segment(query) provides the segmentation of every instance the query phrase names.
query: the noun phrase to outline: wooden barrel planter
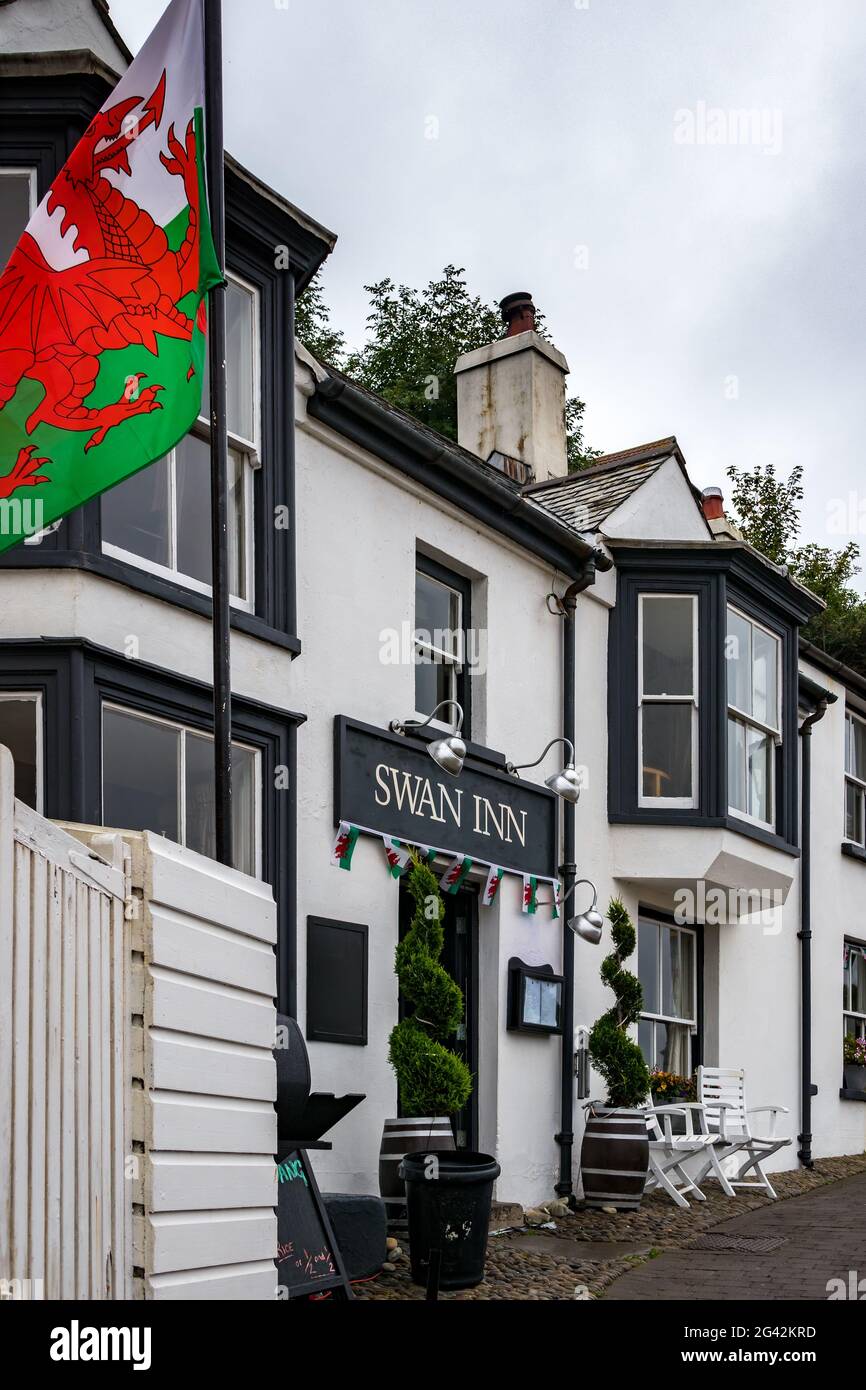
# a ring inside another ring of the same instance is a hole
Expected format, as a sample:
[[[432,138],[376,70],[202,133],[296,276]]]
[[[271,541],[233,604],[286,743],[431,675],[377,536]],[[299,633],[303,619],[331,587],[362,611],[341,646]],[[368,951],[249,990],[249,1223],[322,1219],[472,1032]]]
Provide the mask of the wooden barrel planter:
[[[588,1208],[614,1207],[618,1210],[633,1210],[640,1206],[648,1169],[649,1147],[645,1114],[638,1110],[593,1107],[588,1112],[581,1153],[581,1165],[585,1203]]]
[[[387,1119],[384,1124],[379,1163],[379,1181],[380,1193],[386,1205],[389,1228],[405,1229],[407,1221],[405,1185],[398,1171],[404,1155],[418,1152],[437,1151],[452,1151],[456,1148],[449,1118],[414,1117]]]

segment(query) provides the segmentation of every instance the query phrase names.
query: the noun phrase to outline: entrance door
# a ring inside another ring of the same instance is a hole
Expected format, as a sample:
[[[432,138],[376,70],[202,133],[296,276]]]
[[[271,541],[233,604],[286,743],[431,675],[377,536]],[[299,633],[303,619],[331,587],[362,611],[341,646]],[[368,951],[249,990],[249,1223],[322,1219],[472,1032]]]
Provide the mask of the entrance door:
[[[467,1063],[473,1078],[473,1089],[466,1106],[451,1118],[457,1148],[476,1149],[478,1141],[478,1008],[477,985],[478,969],[477,936],[478,896],[474,889],[464,889],[455,894],[444,894],[445,916],[443,921],[444,945],[440,962],[462,990],[464,1001],[464,1019],[455,1036],[445,1041],[446,1045]],[[410,924],[414,902],[402,881],[400,887],[400,938],[404,936]],[[399,1018],[403,1018],[412,1008],[401,994],[399,1001]]]

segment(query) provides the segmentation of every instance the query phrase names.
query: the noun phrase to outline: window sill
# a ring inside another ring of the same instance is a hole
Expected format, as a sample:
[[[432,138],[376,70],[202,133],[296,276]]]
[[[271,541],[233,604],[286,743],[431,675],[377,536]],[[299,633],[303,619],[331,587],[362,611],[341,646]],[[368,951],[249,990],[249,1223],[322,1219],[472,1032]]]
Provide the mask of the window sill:
[[[866,1103],[866,1091],[857,1091],[841,1088],[839,1094],[841,1099],[856,1102]]]
[[[790,843],[773,831],[764,828],[735,816],[729,815],[723,818],[723,823],[727,829],[758,841],[764,844],[795,857],[799,857],[800,851],[798,846]]]
[[[843,855],[858,860],[862,862],[866,862],[866,849],[856,843],[849,841],[843,841],[841,845],[841,851]]]
[[[607,820],[612,824],[650,824],[700,829],[724,828],[793,857],[800,857],[800,848],[771,831],[732,816],[706,816],[692,809],[660,808],[640,807],[628,812],[610,811]]]
[[[137,592],[150,596],[210,619],[212,608],[210,597],[131,565],[125,564],[112,556],[87,552],[47,552],[43,555],[26,556],[23,568],[60,569],[77,569],[109,579]],[[271,625],[259,615],[232,607],[230,616],[232,629],[282,648],[295,657],[303,650],[297,637]]]

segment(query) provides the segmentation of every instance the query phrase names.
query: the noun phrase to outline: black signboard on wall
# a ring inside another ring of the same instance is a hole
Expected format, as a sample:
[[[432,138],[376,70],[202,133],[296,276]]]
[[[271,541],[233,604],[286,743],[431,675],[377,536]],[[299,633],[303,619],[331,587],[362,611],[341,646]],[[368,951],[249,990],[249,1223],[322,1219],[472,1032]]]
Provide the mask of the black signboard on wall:
[[[549,790],[468,757],[457,778],[438,769],[420,739],[393,734],[341,715],[335,718],[335,824],[344,821],[412,843],[428,845],[518,872],[553,879],[557,873],[557,798]]]

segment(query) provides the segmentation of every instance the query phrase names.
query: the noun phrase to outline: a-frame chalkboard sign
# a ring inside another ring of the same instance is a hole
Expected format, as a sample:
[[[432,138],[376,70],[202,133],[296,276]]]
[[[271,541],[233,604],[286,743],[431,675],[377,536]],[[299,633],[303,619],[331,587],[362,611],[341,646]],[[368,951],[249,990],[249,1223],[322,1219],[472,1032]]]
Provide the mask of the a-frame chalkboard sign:
[[[277,1266],[279,1290],[278,1296],[284,1299],[298,1299],[331,1291],[336,1299],[353,1300],[354,1296],[305,1148],[282,1146],[276,1173],[278,1188],[278,1245]],[[314,1144],[310,1147],[330,1148],[330,1144]]]

